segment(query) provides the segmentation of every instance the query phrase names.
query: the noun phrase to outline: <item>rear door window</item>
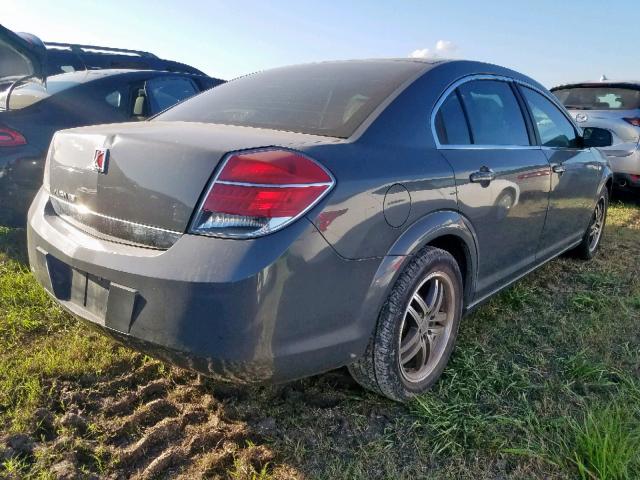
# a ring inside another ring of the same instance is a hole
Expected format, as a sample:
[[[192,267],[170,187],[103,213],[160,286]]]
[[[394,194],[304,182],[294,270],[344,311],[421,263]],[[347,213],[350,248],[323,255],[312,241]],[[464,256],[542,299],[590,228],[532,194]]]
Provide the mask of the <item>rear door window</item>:
[[[522,111],[510,85],[506,82],[495,80],[474,80],[461,85],[458,89],[468,116],[473,143],[479,145],[499,146],[503,145],[524,146],[530,145],[530,141]]]
[[[168,109],[177,103],[194,95],[200,91],[191,79],[182,77],[171,77],[163,77],[153,78],[147,81],[146,86],[146,94],[148,98],[152,115]]]
[[[457,92],[453,91],[447,98],[440,107],[436,116],[436,128],[439,141],[441,145],[467,145],[471,144],[471,140],[466,119]]]
[[[576,148],[578,145],[576,130],[567,118],[554,104],[539,93],[527,87],[522,87],[521,90],[534,119],[535,126],[543,146],[559,148]]]

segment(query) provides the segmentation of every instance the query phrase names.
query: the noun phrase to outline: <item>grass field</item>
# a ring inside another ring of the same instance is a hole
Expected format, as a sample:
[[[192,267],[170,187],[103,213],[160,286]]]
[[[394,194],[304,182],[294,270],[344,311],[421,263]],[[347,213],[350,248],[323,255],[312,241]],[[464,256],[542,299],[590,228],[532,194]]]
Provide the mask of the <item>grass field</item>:
[[[565,257],[552,261],[463,320],[458,348],[443,377],[433,391],[409,405],[399,405],[363,391],[341,370],[282,386],[246,388],[217,383],[165,365],[116,344],[60,311],[31,277],[23,254],[24,232],[0,227],[0,478],[171,478],[292,479],[537,478],[640,479],[640,202],[627,198],[613,201],[601,252],[589,264]]]

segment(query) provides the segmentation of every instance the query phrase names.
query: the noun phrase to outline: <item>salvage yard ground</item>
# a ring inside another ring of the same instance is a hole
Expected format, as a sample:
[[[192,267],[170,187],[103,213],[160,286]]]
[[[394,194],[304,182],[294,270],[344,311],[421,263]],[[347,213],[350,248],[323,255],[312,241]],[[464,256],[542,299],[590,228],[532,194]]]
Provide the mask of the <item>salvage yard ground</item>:
[[[343,369],[282,386],[247,388],[213,382],[163,364],[118,345],[59,310],[30,275],[23,252],[25,232],[0,227],[0,478],[229,478],[233,479],[442,478],[579,478],[623,479],[640,478],[640,202],[628,196],[613,200],[601,252],[595,261],[586,263],[566,257],[553,261],[492,300],[463,321],[459,345],[444,376],[432,392],[405,407],[361,390]]]

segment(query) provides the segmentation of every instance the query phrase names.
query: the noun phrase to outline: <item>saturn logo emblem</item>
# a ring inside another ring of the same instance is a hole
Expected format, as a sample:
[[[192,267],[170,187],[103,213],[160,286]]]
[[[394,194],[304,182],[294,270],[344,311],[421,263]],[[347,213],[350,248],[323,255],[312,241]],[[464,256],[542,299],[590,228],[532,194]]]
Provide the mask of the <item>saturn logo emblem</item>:
[[[96,149],[94,155],[93,165],[93,169],[99,173],[106,173],[108,164],[109,154],[109,149]]]
[[[588,115],[585,113],[577,113],[575,116],[575,120],[580,123],[586,122],[588,119]]]

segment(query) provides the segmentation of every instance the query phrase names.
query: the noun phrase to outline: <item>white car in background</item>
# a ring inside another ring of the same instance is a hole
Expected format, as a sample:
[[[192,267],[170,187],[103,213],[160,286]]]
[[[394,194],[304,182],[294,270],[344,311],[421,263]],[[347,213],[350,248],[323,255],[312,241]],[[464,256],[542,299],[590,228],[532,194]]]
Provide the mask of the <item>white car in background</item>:
[[[569,84],[556,87],[551,90],[566,108],[581,127],[598,127],[609,131],[612,136],[611,146],[600,149],[607,155],[614,174],[614,183],[620,187],[640,187],[640,81],[619,81],[601,80],[603,81]],[[602,130],[596,133],[603,134]]]

